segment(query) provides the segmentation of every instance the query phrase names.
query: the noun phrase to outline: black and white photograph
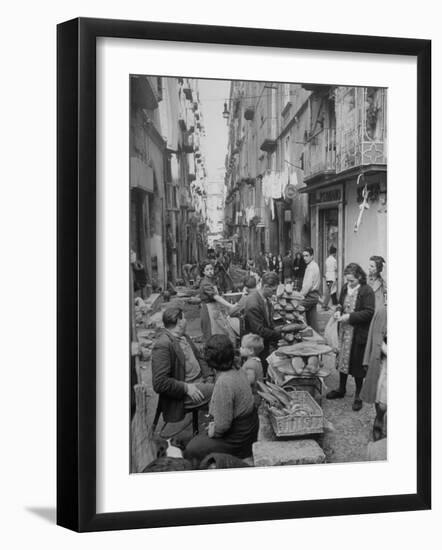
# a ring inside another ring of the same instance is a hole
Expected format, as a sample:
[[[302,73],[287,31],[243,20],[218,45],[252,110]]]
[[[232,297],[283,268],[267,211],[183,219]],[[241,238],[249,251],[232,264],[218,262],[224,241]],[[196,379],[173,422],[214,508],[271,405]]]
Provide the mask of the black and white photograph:
[[[388,130],[387,125],[388,88],[321,83],[269,82],[131,74],[128,81],[130,102],[129,159],[130,202],[128,255],[130,314],[130,473],[387,461],[387,326],[388,230],[387,215]]]

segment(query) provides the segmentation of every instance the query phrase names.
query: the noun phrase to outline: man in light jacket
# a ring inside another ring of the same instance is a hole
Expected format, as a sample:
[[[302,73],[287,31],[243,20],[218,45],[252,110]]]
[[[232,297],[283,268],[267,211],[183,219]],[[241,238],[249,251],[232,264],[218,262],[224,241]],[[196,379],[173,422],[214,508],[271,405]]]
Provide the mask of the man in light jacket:
[[[323,302],[323,310],[328,310],[329,309],[328,305],[331,297],[333,306],[338,304],[336,293],[337,289],[337,272],[338,266],[336,258],[336,247],[332,245],[329,250],[329,255],[326,260],[325,265],[325,269],[326,295]]]
[[[318,264],[314,260],[314,250],[310,247],[304,247],[302,255],[307,267],[304,275],[302,287],[300,291],[304,298],[302,304],[305,308],[306,319],[307,323],[313,330],[318,331],[317,312],[317,305],[319,301],[320,293],[321,276]]]

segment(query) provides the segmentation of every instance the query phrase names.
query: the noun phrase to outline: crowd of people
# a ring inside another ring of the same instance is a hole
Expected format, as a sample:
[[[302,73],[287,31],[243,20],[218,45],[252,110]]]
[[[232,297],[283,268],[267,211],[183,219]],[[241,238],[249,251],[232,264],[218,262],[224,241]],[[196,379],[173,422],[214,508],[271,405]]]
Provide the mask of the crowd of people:
[[[273,311],[273,299],[280,283],[292,283],[301,295],[307,323],[313,330],[318,330],[317,310],[324,286],[323,310],[333,308],[332,317],[339,328],[339,343],[337,351],[337,368],[339,372],[339,386],[327,394],[327,399],[339,399],[345,397],[348,375],[354,376],[356,389],[352,409],[359,412],[364,401],[375,405],[376,417],[373,428],[373,440],[384,438],[384,419],[386,411],[386,362],[387,350],[386,319],[386,285],[382,275],[384,260],[379,256],[372,256],[369,261],[369,277],[357,263],[348,263],[343,272],[345,282],[338,297],[336,247],[330,248],[323,276],[314,257],[313,248],[306,247],[293,258],[290,251],[284,257],[260,254],[255,262],[246,261],[247,275],[244,281],[243,297],[235,305],[227,301],[218,287],[213,258],[201,265],[199,292],[201,300],[201,327],[204,343],[203,355],[186,335],[186,323],[182,305],[172,304],[163,313],[164,329],[152,352],[153,388],[160,396],[159,408],[166,422],[177,422],[193,409],[208,406],[211,419],[206,432],[195,435],[186,446],[184,457],[189,460],[202,460],[211,453],[223,453],[242,458],[252,455],[252,444],[257,438],[259,423],[257,411],[259,400],[256,383],[265,379],[267,372],[267,358],[284,331],[290,331],[292,326],[283,324],[275,325]],[[230,320],[235,317],[241,319],[237,330]]]

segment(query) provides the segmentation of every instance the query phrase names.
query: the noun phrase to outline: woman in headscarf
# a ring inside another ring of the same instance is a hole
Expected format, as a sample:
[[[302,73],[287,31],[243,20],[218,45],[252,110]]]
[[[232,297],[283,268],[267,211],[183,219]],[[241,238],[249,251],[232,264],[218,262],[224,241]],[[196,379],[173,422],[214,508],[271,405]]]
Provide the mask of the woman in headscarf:
[[[375,310],[375,299],[373,290],[367,283],[366,274],[358,264],[350,262],[344,270],[345,282],[340,297],[340,302],[333,317],[340,323],[339,334],[339,350],[337,367],[339,371],[339,388],[328,393],[326,398],[331,399],[344,398],[346,391],[347,378],[349,374],[354,377],[356,388],[353,406],[353,411],[359,411],[362,407],[362,401],[360,395],[366,371],[363,365],[363,358],[371,320]]]
[[[375,295],[375,307],[376,311],[382,308],[386,302],[387,290],[387,285],[384,279],[381,274],[384,268],[385,260],[380,256],[374,255],[369,258],[369,270],[368,268],[369,278],[368,283],[374,291]]]

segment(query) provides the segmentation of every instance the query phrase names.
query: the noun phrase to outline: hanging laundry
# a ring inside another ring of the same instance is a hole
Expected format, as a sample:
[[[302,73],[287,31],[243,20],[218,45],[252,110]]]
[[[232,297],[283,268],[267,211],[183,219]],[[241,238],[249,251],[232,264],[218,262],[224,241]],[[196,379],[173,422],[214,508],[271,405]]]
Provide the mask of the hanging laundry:
[[[278,173],[274,173],[274,175],[272,181],[272,193],[271,195],[273,199],[277,199],[281,198],[282,194],[281,183],[281,174],[279,171]]]
[[[294,170],[290,173],[289,178],[289,184],[296,186],[294,187],[298,186],[298,178],[296,170]]]

